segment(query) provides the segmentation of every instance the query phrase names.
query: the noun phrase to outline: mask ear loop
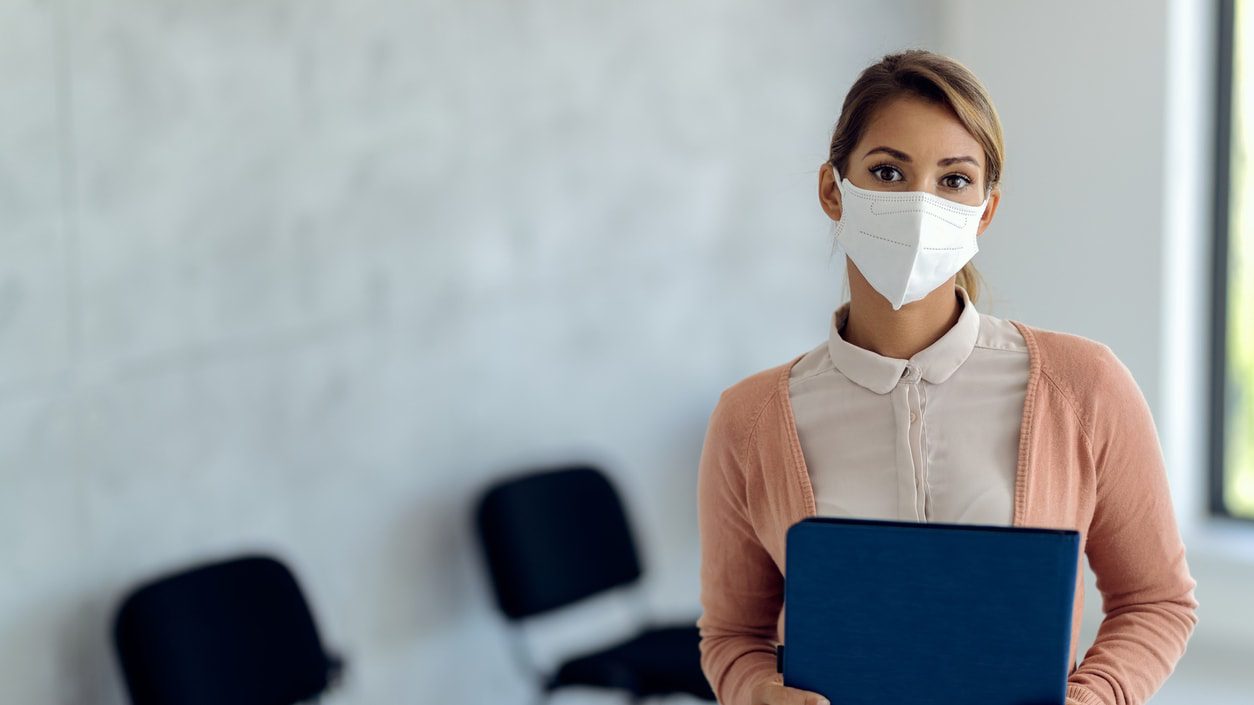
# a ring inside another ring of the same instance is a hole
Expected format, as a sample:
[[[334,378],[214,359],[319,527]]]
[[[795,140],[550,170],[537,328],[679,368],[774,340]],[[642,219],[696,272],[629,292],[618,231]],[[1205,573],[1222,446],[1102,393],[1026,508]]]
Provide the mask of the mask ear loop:
[[[844,191],[842,183],[842,178],[835,164],[829,160],[826,164],[830,166],[837,189],[841,199],[840,207],[844,208]]]
[[[841,177],[839,171],[831,160],[824,163],[831,167],[831,170],[837,186],[837,190],[840,195],[842,212],[843,219],[844,197],[843,189],[841,185]],[[835,254],[838,249],[843,249],[837,239],[833,238],[832,245],[832,253]],[[844,278],[844,286],[846,290],[850,287],[847,275]]]

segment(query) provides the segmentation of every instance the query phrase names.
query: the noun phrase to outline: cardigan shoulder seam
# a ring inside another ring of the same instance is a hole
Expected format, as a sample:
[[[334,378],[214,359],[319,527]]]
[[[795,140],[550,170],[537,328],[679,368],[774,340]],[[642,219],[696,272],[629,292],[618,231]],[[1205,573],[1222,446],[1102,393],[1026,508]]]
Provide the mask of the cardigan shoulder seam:
[[[1070,410],[1077,420],[1086,445],[1090,452],[1093,446],[1092,437],[1087,426],[1088,422],[1080,412],[1077,405],[1070,395],[1046,368],[1043,364],[1039,372],[1057,391],[1059,395],[1063,398]]]
[[[736,390],[740,386],[745,385],[755,378],[764,378],[757,383],[764,384],[769,381],[771,388],[769,393],[759,400],[748,400],[753,406],[749,406],[750,411],[740,418],[748,419],[748,423],[744,428],[744,439],[737,439],[736,455],[743,461],[756,438],[761,423],[770,405],[779,394],[779,390],[775,380],[780,367],[776,366],[758,372],[745,378],[723,391],[724,398],[735,390],[741,394],[753,391],[751,386],[748,390]]]
[[[1116,359],[1108,345],[1098,341],[1071,334],[1043,329],[1032,328],[1030,331],[1036,339],[1038,353],[1041,357],[1040,364],[1040,373],[1064,400],[1078,422],[1080,429],[1080,436],[1090,460],[1094,459],[1095,446],[1093,425],[1094,421],[1091,415],[1087,416],[1081,411],[1083,407],[1072,392],[1060,380],[1056,375],[1056,370],[1051,369],[1048,353],[1041,354],[1042,348],[1047,350],[1057,344],[1077,344],[1093,346],[1098,358],[1105,358],[1094,360],[1100,364]],[[1049,339],[1046,345],[1040,345],[1043,338]],[[1043,332],[1047,336],[1039,336]]]
[[[774,389],[763,401],[761,407],[755,414],[747,432],[742,452],[742,457],[747,457],[748,452],[757,439],[759,427],[766,414],[766,411],[779,393],[778,389]]]

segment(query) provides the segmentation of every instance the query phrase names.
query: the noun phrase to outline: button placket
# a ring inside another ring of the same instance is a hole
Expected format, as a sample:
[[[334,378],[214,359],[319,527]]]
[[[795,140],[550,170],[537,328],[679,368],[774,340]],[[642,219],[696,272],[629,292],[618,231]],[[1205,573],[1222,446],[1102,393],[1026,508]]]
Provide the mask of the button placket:
[[[917,431],[921,473],[921,486],[920,493],[922,505],[921,514],[924,521],[930,520],[931,506],[929,489],[930,485],[930,471],[927,436],[924,421],[923,409],[927,404],[927,386],[920,381],[917,388],[918,394],[918,407],[917,416],[919,420],[916,429]]]
[[[920,401],[920,370],[913,365],[907,365],[905,379],[907,383],[907,396],[910,424],[907,432],[912,461],[913,481],[915,488],[915,503],[914,510],[915,518],[920,521],[925,520],[925,471],[919,420],[921,408]]]
[[[909,372],[904,370],[902,376],[890,393],[894,422],[896,426],[894,434],[898,496],[897,514],[899,519],[905,521],[913,521],[918,519],[919,491],[917,480],[916,459],[911,434],[912,424],[909,419],[912,408],[911,395],[911,385],[908,380]]]

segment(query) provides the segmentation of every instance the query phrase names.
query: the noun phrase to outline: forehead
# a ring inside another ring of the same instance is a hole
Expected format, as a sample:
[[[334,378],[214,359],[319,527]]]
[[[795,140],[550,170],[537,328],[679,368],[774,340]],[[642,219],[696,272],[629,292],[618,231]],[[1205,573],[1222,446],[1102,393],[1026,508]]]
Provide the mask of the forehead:
[[[918,159],[942,158],[952,156],[969,155],[984,163],[982,147],[966,129],[949,106],[912,96],[899,96],[884,103],[873,112],[854,154],[854,158],[861,159],[867,150],[879,146],[886,146],[901,150]]]

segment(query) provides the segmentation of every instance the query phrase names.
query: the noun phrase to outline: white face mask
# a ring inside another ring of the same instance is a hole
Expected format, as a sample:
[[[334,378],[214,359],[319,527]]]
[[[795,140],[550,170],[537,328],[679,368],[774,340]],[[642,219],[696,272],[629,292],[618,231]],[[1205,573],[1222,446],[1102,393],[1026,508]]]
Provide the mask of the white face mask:
[[[923,191],[890,192],[861,189],[839,175],[833,168],[841,194],[842,215],[836,230],[836,243],[853,262],[871,285],[889,301],[894,310],[924,297],[957,273],[978,252],[976,232],[988,199],[978,206],[969,206]]]

